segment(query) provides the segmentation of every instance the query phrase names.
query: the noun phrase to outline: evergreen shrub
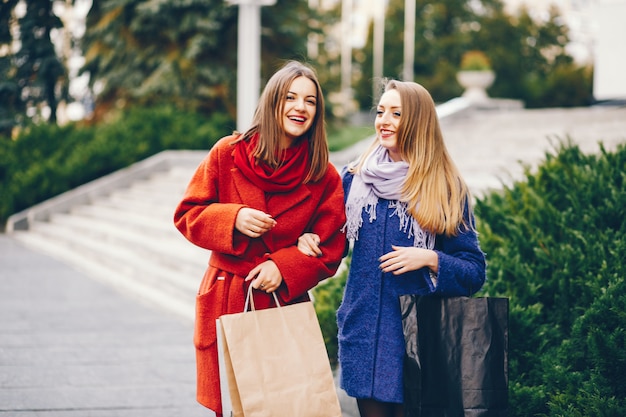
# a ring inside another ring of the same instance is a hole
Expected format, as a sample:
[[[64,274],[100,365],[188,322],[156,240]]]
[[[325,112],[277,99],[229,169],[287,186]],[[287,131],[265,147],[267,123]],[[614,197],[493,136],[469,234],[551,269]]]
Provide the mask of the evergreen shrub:
[[[164,150],[173,149],[209,149],[218,139],[232,131],[233,122],[227,115],[216,113],[207,118],[195,113],[184,113],[167,106],[151,108],[135,108],[120,114],[109,121],[93,126],[73,124],[62,127],[51,125],[37,125],[27,128],[14,140],[0,136],[0,179],[2,183],[0,194],[0,224],[4,225],[8,216],[61,193],[137,162]]]
[[[523,85],[520,91],[521,97],[519,97],[525,104],[526,108],[572,107],[583,107],[593,104],[593,73],[591,67],[580,67],[572,63],[561,63],[553,68],[553,70],[544,76],[538,73],[529,73],[524,76],[522,82]]]
[[[488,279],[482,295],[505,296],[511,299],[509,352],[510,378],[510,416],[611,416],[626,415],[626,312],[626,296],[624,280],[626,276],[626,187],[626,147],[623,143],[612,153],[601,146],[599,154],[587,155],[567,140],[558,143],[535,174],[526,169],[525,180],[478,200],[475,206],[481,245],[488,257]]]

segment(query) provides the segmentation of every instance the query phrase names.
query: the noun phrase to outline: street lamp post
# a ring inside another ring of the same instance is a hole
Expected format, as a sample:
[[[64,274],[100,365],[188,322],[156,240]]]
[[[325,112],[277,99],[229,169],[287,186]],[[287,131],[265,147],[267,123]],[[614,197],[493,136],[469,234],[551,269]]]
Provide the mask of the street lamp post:
[[[384,40],[385,22],[386,6],[384,1],[378,1],[376,4],[377,8],[373,18],[374,25],[373,38],[373,76],[372,91],[373,105],[377,105],[381,94],[380,82],[383,77],[384,65]]]
[[[260,93],[260,89],[261,25],[260,6],[273,6],[277,0],[225,0],[230,5],[238,5],[238,31],[237,64],[237,130],[243,132],[250,126]]]
[[[405,0],[405,17],[404,40],[404,56],[403,75],[404,81],[413,81],[414,75],[414,65],[415,43],[415,31],[416,9],[416,0]]]
[[[353,5],[353,0],[342,0],[342,8],[341,17],[342,25],[341,54],[341,91],[344,101],[344,105],[350,101],[352,97],[351,81],[352,73],[352,40],[353,34],[352,27]]]

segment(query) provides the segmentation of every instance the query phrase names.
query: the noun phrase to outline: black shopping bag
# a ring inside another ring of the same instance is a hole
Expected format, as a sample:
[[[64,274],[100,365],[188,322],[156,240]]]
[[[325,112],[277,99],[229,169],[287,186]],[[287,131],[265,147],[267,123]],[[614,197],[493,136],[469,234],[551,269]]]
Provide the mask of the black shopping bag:
[[[491,297],[478,298],[464,297],[452,297],[446,298],[406,295],[400,297],[406,346],[404,375],[405,397],[405,417],[504,417],[508,415],[508,299]]]

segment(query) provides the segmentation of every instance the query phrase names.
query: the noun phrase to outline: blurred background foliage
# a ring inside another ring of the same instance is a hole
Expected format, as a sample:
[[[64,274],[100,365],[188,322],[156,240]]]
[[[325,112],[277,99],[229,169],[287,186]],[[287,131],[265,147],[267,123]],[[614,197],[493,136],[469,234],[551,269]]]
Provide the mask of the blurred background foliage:
[[[86,16],[84,33],[64,26],[69,20],[57,17],[54,6],[69,6],[85,0],[3,0],[0,5],[0,173],[3,183],[0,219],[67,189],[167,148],[209,148],[216,139],[233,131],[236,111],[236,71],[237,8],[221,0],[93,0]],[[430,90],[437,103],[459,96],[462,91],[455,76],[465,51],[484,51],[497,75],[489,95],[523,100],[529,107],[590,105],[592,68],[578,65],[567,54],[568,30],[554,8],[548,20],[535,21],[524,8],[514,16],[504,12],[502,0],[443,0],[435,3],[416,0],[415,80]],[[316,68],[327,99],[328,128],[331,150],[338,150],[371,134],[371,120],[338,117],[335,108],[350,104],[330,98],[341,89],[341,2],[330,8],[310,9],[308,0],[278,0],[275,6],[261,8],[262,84],[287,59],[303,60]],[[403,56],[404,1],[389,0],[385,22],[384,76],[400,78]],[[366,113],[372,105],[372,30],[371,26],[363,47],[353,48],[352,94],[359,112]],[[70,57],[79,54],[84,61],[73,77],[88,76],[88,90],[82,98],[70,97]],[[57,122],[56,109],[65,108],[74,99],[88,106],[86,118],[73,122]],[[26,177],[40,171],[53,183],[47,188]],[[67,166],[64,157],[53,163],[49,160],[56,151],[60,155],[75,153],[73,166]],[[57,171],[74,178],[71,182],[53,179]],[[97,160],[97,170],[85,162]],[[123,142],[124,152],[112,151]],[[35,157],[47,150],[46,158]],[[115,124],[124,132],[113,132]]]
[[[558,9],[552,7],[546,21],[538,21],[532,18],[528,9],[522,7],[515,16],[505,13],[502,0],[483,0],[479,2],[452,0],[436,1],[416,0],[416,33],[414,70],[415,80],[425,86],[431,93],[437,103],[460,96],[463,90],[455,78],[464,52],[475,50],[482,51],[487,55],[496,74],[495,84],[488,90],[490,96],[522,100],[528,108],[585,106],[592,103],[592,67],[576,64],[565,48],[569,40],[569,28],[563,24]],[[404,0],[390,0],[385,25],[384,51],[384,76],[401,78],[403,70]],[[370,30],[365,48],[354,51],[354,60],[362,74],[355,81],[355,95],[362,109],[372,105],[371,91],[373,34]]]
[[[73,100],[86,100],[68,95],[70,55],[78,53],[84,61],[78,73],[89,77],[88,116],[83,122],[98,123],[115,113],[136,106],[153,106],[165,103],[185,112],[195,112],[207,116],[217,111],[236,117],[237,8],[222,0],[93,0],[85,20],[84,33],[64,28],[66,21],[55,14],[53,5],[69,6],[82,0],[3,0],[0,4],[0,135],[10,137],[29,123],[56,123],[56,108]],[[484,50],[497,75],[495,84],[489,89],[490,96],[523,100],[527,107],[582,106],[592,103],[592,67],[575,63],[566,50],[569,30],[554,7],[547,19],[537,20],[524,7],[512,15],[505,12],[502,0],[444,0],[436,2],[416,0],[415,81],[422,83],[438,103],[461,95],[462,90],[455,78],[463,53],[470,50]],[[309,0],[277,0],[276,5],[262,8],[262,84],[285,60],[296,59],[310,63],[317,71],[326,95],[339,92],[341,83],[341,3],[329,8],[309,8]],[[400,78],[402,73],[404,24],[404,0],[389,0],[385,21],[384,77]],[[372,107],[372,23],[363,47],[352,48],[352,93],[361,111]],[[328,99],[330,121],[335,113],[331,107],[347,104]]]
[[[96,121],[105,116],[113,109],[122,109],[128,106],[173,103],[178,109],[206,114],[218,111],[236,115],[237,21],[237,7],[230,6],[223,0],[162,1],[158,0],[95,0],[87,17],[87,30],[80,44],[86,60],[82,71],[90,74],[90,86],[99,88],[96,103]],[[278,0],[274,7],[262,7],[262,85],[281,63],[289,59],[306,60],[306,44],[311,28],[324,27],[317,12],[309,9],[307,1]]]

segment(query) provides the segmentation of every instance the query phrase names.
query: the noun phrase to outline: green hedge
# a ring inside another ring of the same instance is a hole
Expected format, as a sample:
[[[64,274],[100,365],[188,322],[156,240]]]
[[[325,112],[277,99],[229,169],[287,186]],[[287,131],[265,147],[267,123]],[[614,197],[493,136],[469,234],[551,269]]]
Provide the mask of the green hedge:
[[[14,141],[0,136],[0,177],[2,184],[0,195],[0,221],[3,226],[8,216],[77,186],[105,175],[167,149],[209,149],[216,140],[233,130],[233,122],[225,114],[215,114],[208,118],[196,114],[179,112],[169,107],[135,108],[97,126],[70,125],[63,127],[52,125],[38,125],[27,128]]]
[[[586,155],[568,140],[558,144],[535,173],[526,172],[526,180],[479,200],[476,207],[481,244],[488,258],[488,280],[484,294],[508,296],[511,300],[510,355],[511,416],[626,416],[626,296],[624,280],[626,276],[626,147],[623,143],[613,153],[602,148],[598,155]]]

